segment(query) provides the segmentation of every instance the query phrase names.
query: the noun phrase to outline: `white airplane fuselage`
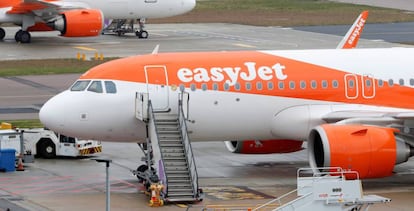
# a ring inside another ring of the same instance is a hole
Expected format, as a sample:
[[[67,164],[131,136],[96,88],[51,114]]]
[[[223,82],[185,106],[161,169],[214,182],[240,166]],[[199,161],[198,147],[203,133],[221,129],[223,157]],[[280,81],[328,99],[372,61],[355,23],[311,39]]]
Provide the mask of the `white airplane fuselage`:
[[[250,139],[260,140],[277,139],[306,140],[311,129],[326,122],[322,119],[328,114],[338,111],[412,112],[414,108],[414,71],[414,60],[408,57],[414,53],[414,49],[390,49],[315,50],[269,51],[254,52],[252,56],[247,52],[238,53],[229,52],[161,54],[132,57],[95,67],[83,75],[79,80],[96,81],[113,81],[118,89],[115,94],[86,91],[65,91],[49,100],[40,110],[40,119],[49,129],[71,136],[87,139],[111,141],[145,142],[145,123],[135,118],[135,96],[138,91],[148,93],[155,109],[176,111],[180,86],[185,86],[185,91],[189,93],[189,120],[187,124],[191,141],[245,140]],[[164,77],[165,84],[148,81],[151,76],[151,68],[165,70]]]
[[[183,14],[190,11],[194,8],[196,3],[195,0],[62,0],[57,2],[62,6],[62,11],[67,10],[79,8],[97,9],[103,12],[104,19],[129,19],[152,18],[164,18]],[[14,14],[16,13],[9,14],[8,11],[12,10],[12,6],[0,8],[0,23],[13,23],[19,25],[23,23],[24,14]],[[36,22],[43,22],[39,17],[35,17]]]

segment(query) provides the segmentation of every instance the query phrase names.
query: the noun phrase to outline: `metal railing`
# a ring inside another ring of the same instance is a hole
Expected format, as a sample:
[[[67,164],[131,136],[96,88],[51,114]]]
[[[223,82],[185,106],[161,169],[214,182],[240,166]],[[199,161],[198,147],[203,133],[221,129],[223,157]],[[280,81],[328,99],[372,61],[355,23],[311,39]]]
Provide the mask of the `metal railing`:
[[[168,178],[166,177],[164,165],[163,160],[164,160],[164,156],[161,149],[160,150],[160,145],[159,140],[157,127],[155,123],[155,116],[154,114],[152,105],[151,100],[148,100],[148,116],[150,116],[149,121],[149,127],[153,127],[154,131],[155,137],[151,137],[150,142],[151,140],[151,144],[150,143],[151,148],[147,148],[153,151],[157,150],[156,151],[158,152],[151,153],[151,151],[147,152],[149,153],[149,157],[153,156],[152,159],[154,160],[154,164],[159,168],[155,171],[157,171],[160,177],[159,180],[164,179],[165,183],[164,184],[166,187],[166,192],[164,193],[168,193]],[[158,158],[154,157],[158,154],[161,156]],[[152,143],[154,140],[156,142]],[[152,146],[156,145],[155,146],[155,147]]]
[[[194,197],[195,199],[198,192],[198,175],[196,166],[194,156],[191,145],[188,135],[188,132],[186,123],[186,119],[184,115],[183,107],[182,102],[183,104],[182,97],[179,98],[178,106],[178,110],[179,124],[181,129],[182,139],[183,144],[187,159],[188,166],[190,173]]]

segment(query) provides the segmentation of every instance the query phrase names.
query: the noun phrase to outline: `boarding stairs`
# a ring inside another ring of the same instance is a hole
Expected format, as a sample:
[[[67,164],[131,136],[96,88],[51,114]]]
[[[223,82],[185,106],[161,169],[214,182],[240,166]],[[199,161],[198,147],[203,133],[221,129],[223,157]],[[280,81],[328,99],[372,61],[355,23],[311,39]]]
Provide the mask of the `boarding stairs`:
[[[164,186],[162,196],[164,201],[169,202],[192,202],[202,200],[203,195],[198,185],[198,176],[193,153],[187,131],[186,120],[183,110],[182,100],[179,96],[177,114],[170,110],[166,111],[158,111],[154,110],[150,99],[146,93],[138,93],[137,96],[137,104],[139,108],[137,112],[148,113],[146,114],[137,114],[137,117],[145,120],[147,125],[147,147],[151,156],[145,158],[150,165],[155,169],[154,173],[158,176],[159,180]]]
[[[277,208],[271,210],[280,211],[303,211],[312,210],[341,211],[346,210],[351,211],[358,210],[368,210],[371,205],[378,203],[386,203],[391,201],[390,199],[375,195],[363,195],[361,182],[358,173],[354,171],[345,171],[340,168],[337,167],[333,168],[318,168],[317,170],[309,168],[299,168],[297,175],[297,189],[279,197],[252,210],[270,210],[266,207],[272,206],[273,207],[277,206]],[[297,192],[297,198],[286,203],[281,202],[290,195]],[[347,177],[353,179],[346,179]]]

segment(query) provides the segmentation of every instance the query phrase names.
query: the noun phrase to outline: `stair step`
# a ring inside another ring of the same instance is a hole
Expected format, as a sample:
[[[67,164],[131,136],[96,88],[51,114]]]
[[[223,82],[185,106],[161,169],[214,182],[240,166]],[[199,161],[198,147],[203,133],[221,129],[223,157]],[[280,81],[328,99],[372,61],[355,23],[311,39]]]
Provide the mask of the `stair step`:
[[[171,166],[178,167],[186,167],[187,169],[187,165],[186,162],[176,161],[164,161],[164,166],[167,167],[173,167]]]
[[[182,196],[192,197],[193,195],[192,190],[191,192],[187,192],[186,194],[186,192],[170,193],[170,190],[168,193],[168,197],[184,197]]]
[[[183,147],[183,144],[181,143],[171,143],[167,142],[169,143],[162,142],[158,143],[161,145],[159,146],[166,147]]]
[[[167,174],[167,178],[170,179],[188,179],[191,177],[187,174],[189,173],[181,174],[181,173],[179,174]]]
[[[170,178],[172,179],[168,179],[168,184],[170,185],[172,183],[189,184],[190,184],[190,180],[188,179],[184,179]]]
[[[167,196],[166,201],[173,202],[193,202],[198,200],[192,197],[168,197]]]
[[[178,170],[174,169],[172,170],[167,170],[165,171],[167,175],[168,174],[184,174],[184,173],[188,174],[188,169],[184,169]]]
[[[193,193],[193,189],[190,187],[182,188],[184,187],[172,187],[168,186],[168,193],[175,192],[182,192]]]
[[[188,167],[186,166],[167,166],[163,165],[166,166],[163,168],[167,171],[188,171]]]
[[[184,154],[184,148],[180,148],[176,147],[178,148],[163,148],[161,149],[162,153],[170,153],[174,154],[172,153],[177,153],[177,154],[179,153]]]
[[[174,184],[176,183],[170,183],[172,184],[168,184],[168,189],[172,188],[173,189],[187,188],[192,189],[192,185],[189,183],[184,183],[186,184],[182,183],[178,183]]]

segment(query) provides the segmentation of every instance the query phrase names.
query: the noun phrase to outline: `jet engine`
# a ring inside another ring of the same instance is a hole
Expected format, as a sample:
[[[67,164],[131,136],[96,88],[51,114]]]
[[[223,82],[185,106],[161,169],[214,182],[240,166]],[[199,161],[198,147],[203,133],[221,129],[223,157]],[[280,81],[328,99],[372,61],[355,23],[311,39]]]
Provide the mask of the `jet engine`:
[[[104,24],[104,16],[100,10],[92,9],[79,9],[77,10],[72,10],[64,12],[52,21],[46,24],[50,27],[61,32],[61,35],[67,37],[79,37],[96,36],[100,34],[103,28]]]
[[[330,167],[340,167],[346,170],[358,171],[360,178],[377,178],[390,176],[395,165],[407,161],[409,157],[413,155],[412,148],[406,142],[402,136],[398,134],[397,129],[374,126],[358,125],[344,125],[324,124],[313,129],[310,133],[308,145],[310,166],[313,168]]]
[[[251,140],[247,140],[243,141],[225,141],[226,148],[232,153],[247,154],[259,154],[282,153],[286,153],[298,151],[303,149],[302,146],[303,141],[287,140],[263,140],[259,141]]]

